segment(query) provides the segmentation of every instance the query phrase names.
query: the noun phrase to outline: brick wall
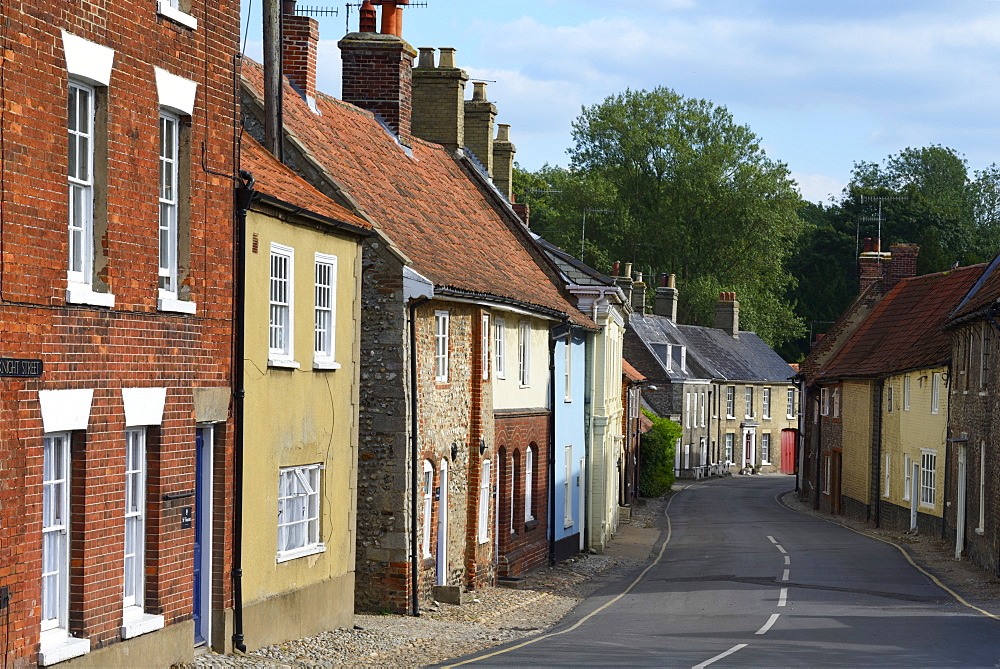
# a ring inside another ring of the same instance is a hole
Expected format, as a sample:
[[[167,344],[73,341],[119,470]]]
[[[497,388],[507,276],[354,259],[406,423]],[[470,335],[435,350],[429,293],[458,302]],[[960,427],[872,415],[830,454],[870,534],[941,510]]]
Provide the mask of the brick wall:
[[[147,611],[164,614],[168,625],[191,618],[193,530],[180,528],[182,504],[162,497],[194,490],[195,387],[228,387],[230,374],[232,287],[232,180],[202,169],[202,146],[207,167],[227,175],[234,171],[234,54],[238,48],[238,4],[231,0],[212,3],[192,2],[191,13],[200,23],[193,31],[157,15],[155,2],[73,5],[31,0],[2,8],[4,65],[2,162],[0,228],[5,260],[0,271],[1,356],[42,359],[46,369],[40,378],[0,380],[0,414],[6,427],[0,434],[0,583],[10,587],[9,624],[0,629],[9,666],[33,666],[38,648],[41,583],[42,425],[38,396],[40,390],[91,388],[95,392],[88,429],[74,434],[71,519],[71,628],[97,648],[119,641],[123,580],[124,446],[123,387],[167,387],[162,427],[150,430],[147,562]],[[114,309],[67,304],[67,75],[60,30],[115,50],[111,84],[100,97],[107,130],[98,151],[106,181],[97,185],[97,285],[115,294]],[[199,84],[187,134],[190,150],[190,238],[190,256],[183,261],[181,295],[198,304],[194,317],[157,311],[157,252],[158,98],[154,65]],[[228,503],[216,512],[214,609],[231,606]],[[219,428],[215,462],[221,490],[231,490],[232,452],[224,425]]]
[[[546,564],[548,559],[548,448],[550,414],[546,411],[498,411],[495,416],[496,442],[501,464],[499,499],[499,576],[516,577]],[[533,478],[531,482],[534,520],[525,520],[525,486],[529,485],[524,476],[525,453],[530,447],[534,452]]]

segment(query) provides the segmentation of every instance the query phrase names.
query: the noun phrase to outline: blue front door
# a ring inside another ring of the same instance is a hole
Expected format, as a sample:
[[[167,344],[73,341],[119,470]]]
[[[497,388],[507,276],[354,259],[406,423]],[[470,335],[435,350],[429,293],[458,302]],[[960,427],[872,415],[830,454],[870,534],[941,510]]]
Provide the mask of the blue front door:
[[[211,551],[212,446],[213,442],[213,428],[209,426],[196,428],[196,479],[195,490],[193,572],[193,615],[196,645],[206,644],[209,634],[210,607]]]

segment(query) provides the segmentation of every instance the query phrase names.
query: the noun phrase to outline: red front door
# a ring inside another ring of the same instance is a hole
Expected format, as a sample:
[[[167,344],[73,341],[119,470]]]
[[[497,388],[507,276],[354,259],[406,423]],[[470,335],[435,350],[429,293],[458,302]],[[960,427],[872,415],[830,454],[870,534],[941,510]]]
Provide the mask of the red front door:
[[[784,474],[795,474],[797,467],[796,454],[797,430],[789,429],[781,432],[781,452],[780,471]]]

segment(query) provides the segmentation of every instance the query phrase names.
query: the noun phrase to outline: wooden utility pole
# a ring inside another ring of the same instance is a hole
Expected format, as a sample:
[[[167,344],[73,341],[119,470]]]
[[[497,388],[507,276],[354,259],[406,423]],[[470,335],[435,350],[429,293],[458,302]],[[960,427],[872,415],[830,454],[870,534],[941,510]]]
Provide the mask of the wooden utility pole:
[[[280,0],[263,0],[263,49],[264,71],[264,112],[265,148],[273,154],[279,161],[283,162],[282,111],[282,40]]]

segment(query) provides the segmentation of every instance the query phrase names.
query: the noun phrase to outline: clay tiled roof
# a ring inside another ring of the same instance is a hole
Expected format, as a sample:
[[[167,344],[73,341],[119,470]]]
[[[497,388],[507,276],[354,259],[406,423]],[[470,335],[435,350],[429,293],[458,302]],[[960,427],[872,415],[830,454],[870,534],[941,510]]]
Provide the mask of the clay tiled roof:
[[[640,382],[646,380],[646,377],[636,370],[628,361],[623,358],[622,361],[623,373],[628,380],[632,382]]]
[[[241,168],[250,172],[255,179],[254,190],[292,205],[298,206],[320,216],[339,221],[364,229],[371,229],[372,225],[321,193],[286,166],[277,161],[269,152],[248,134],[244,133],[241,139]]]
[[[517,222],[504,220],[460,163],[441,146],[414,138],[410,156],[369,112],[322,94],[317,94],[317,115],[286,82],[283,113],[286,127],[378,227],[412,262],[412,268],[435,283],[436,290],[513,301],[566,315],[576,324],[591,328],[597,327],[560,292],[555,271],[541,269],[548,264],[526,230],[516,231]],[[262,101],[263,73],[260,65],[244,59],[243,78],[253,96]]]
[[[945,364],[951,357],[951,342],[941,328],[949,314],[982,274],[987,265],[980,264],[950,271],[907,279],[900,282],[885,296],[832,360],[821,371],[820,378],[873,377]]]

